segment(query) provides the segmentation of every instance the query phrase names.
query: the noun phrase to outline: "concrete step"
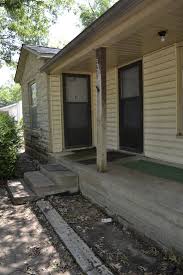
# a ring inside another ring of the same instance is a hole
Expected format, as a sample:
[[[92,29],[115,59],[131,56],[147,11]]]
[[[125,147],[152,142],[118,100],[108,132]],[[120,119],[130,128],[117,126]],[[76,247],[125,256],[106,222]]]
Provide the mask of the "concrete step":
[[[60,164],[49,164],[41,166],[40,171],[43,175],[44,175],[49,179],[55,183],[55,185],[62,189],[63,194],[64,192],[75,193],[79,191],[79,180],[78,175]]]
[[[33,172],[26,172],[24,175],[24,179],[25,183],[29,186],[32,191],[36,193],[37,196],[43,197],[49,195],[60,193],[60,189],[59,191],[57,187],[56,189],[55,183],[50,180],[45,176],[41,173],[37,171]]]
[[[40,198],[35,194],[35,193],[31,191],[25,183],[23,179],[18,179],[20,180],[12,180],[8,181],[7,188],[10,198],[13,203],[13,204],[17,205],[24,204],[31,201],[34,201]]]
[[[37,172],[28,172],[24,174],[24,178],[25,182],[29,187],[36,195],[40,197],[44,197],[50,195],[59,194],[71,191],[72,193],[73,189],[65,188],[65,186],[60,185],[56,184],[45,175],[40,172],[36,171]]]

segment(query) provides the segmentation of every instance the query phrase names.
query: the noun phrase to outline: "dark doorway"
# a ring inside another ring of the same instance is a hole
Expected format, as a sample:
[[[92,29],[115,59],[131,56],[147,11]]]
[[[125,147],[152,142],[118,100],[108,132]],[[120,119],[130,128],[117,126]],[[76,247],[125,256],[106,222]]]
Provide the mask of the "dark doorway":
[[[143,90],[142,86],[143,82],[142,77],[142,62],[140,61],[135,63],[128,65],[124,67],[119,70],[119,101],[120,123],[119,127],[120,131],[120,148],[126,150],[142,153],[143,151]]]
[[[92,141],[91,120],[91,101],[90,90],[91,92],[90,85],[90,77],[91,76],[87,75],[63,74],[64,99],[64,118],[65,140],[65,148],[75,148],[86,147],[91,146]]]

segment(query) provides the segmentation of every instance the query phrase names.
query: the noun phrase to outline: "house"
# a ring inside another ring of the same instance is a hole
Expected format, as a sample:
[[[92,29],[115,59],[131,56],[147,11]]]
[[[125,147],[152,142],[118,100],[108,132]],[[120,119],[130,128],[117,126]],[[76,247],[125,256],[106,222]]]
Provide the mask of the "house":
[[[18,102],[7,106],[1,107],[0,108],[0,112],[5,112],[7,113],[14,118],[16,122],[20,121],[21,118],[22,120],[22,101],[20,101]]]
[[[24,121],[24,133],[25,145],[26,151],[30,153],[34,156],[44,159],[45,155],[49,150],[49,141],[50,137],[49,130],[49,95],[48,91],[49,87],[49,75],[40,72],[40,68],[51,58],[57,53],[58,53],[59,49],[43,47],[33,46],[29,46],[23,45],[21,51],[16,73],[15,78],[16,82],[20,83],[22,90],[23,115]]]
[[[75,147],[97,146],[97,137],[96,130],[102,122],[96,120],[96,95],[98,94],[98,101],[101,105],[100,99],[106,103],[106,130],[103,126],[102,138],[108,149],[126,149],[141,153],[146,156],[183,164],[183,140],[181,135],[183,131],[182,112],[181,58],[182,52],[181,10],[179,6],[181,1],[130,1],[122,1],[118,2],[106,13],[66,46],[63,50],[51,49],[38,47],[39,51],[23,45],[15,80],[23,85],[23,97],[25,125],[30,128],[27,85],[32,81],[37,80],[38,100],[41,109],[38,114],[39,125],[34,129],[36,133],[40,131],[40,144],[48,143],[46,136],[49,132],[49,146],[45,146],[43,151],[47,151],[55,153]],[[103,86],[107,86],[102,99],[96,91],[96,48],[99,61],[103,62],[100,66],[104,69]],[[163,43],[158,33],[163,30],[167,32]],[[124,89],[128,89],[131,84],[132,94],[118,93]],[[105,106],[102,110],[102,118],[105,118]],[[73,88],[77,92],[72,99],[72,92]],[[105,82],[105,70],[107,76]],[[41,92],[39,85],[42,85]],[[37,72],[41,67],[41,72]],[[37,73],[36,80],[34,74]],[[49,111],[47,106],[49,101]]]
[[[28,87],[33,80],[36,84],[33,76],[27,79],[28,71],[34,71],[35,63],[31,64],[32,58],[38,61],[37,55],[29,54],[29,59],[21,58],[17,71],[16,82],[24,83],[23,94],[23,105],[25,120],[26,132],[39,133],[36,138],[41,146],[35,147],[35,151],[54,156],[58,160],[76,170],[80,178],[80,190],[88,197],[120,218],[124,219],[143,233],[167,247],[174,247],[183,253],[183,234],[182,203],[183,185],[128,171],[124,168],[107,163],[107,150],[132,152],[139,156],[144,156],[161,162],[165,162],[182,167],[183,163],[183,92],[182,88],[183,48],[183,0],[120,0],[110,9],[49,60],[45,59],[39,64],[38,83],[42,78],[47,79],[44,89],[38,89],[37,99],[40,106],[44,100],[44,113],[38,116],[41,124],[46,125],[34,130],[29,121],[29,116],[33,121],[33,113],[28,111],[33,107],[28,102]],[[61,157],[68,152],[83,148],[89,148],[94,146],[97,150],[97,166],[85,166]],[[34,145],[27,137],[27,147],[31,144],[34,151]],[[30,138],[35,139],[34,134]]]

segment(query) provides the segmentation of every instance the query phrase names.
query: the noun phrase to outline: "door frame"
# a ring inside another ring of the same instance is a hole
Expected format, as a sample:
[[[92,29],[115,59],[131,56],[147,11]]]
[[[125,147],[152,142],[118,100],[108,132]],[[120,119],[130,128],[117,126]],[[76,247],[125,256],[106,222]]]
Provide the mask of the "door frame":
[[[92,145],[92,116],[91,111],[92,113],[91,104],[91,76],[90,74],[86,74],[68,73],[62,73],[63,89],[63,121],[64,139],[64,146],[66,150],[73,149],[77,149],[91,147]],[[66,77],[70,77],[87,78],[87,83],[88,83],[87,87],[88,91],[88,106],[89,104],[88,110],[89,126],[88,124],[89,130],[89,143],[88,145],[72,146],[67,146],[67,142],[66,140],[68,132],[67,131],[65,120],[66,107],[65,103],[66,97]]]
[[[142,130],[142,141],[141,139],[142,145],[142,150],[140,153],[140,154],[142,154],[144,153],[144,101],[143,82],[143,60],[141,59],[139,59],[137,60],[133,62],[133,61],[123,66],[118,67],[118,99],[119,117],[119,125],[118,123],[119,129],[119,150],[127,151],[137,153],[139,154],[139,153],[139,152],[132,150],[134,149],[128,148],[122,148],[121,143],[121,132],[122,134],[121,127],[121,118],[122,114],[121,105],[121,88],[120,73],[123,69],[127,68],[131,68],[135,65],[138,65],[140,68],[139,79],[140,87],[139,94],[141,99],[142,113],[142,120],[141,124]]]

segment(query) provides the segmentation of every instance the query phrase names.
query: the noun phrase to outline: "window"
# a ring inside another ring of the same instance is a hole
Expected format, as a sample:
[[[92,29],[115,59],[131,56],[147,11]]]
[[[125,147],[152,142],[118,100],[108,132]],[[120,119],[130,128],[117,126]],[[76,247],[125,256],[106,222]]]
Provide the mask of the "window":
[[[37,122],[37,87],[35,82],[32,82],[29,87],[30,95],[30,112],[31,124],[32,128],[36,128],[38,127]]]

